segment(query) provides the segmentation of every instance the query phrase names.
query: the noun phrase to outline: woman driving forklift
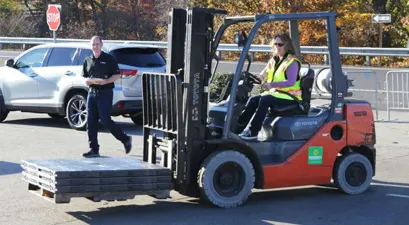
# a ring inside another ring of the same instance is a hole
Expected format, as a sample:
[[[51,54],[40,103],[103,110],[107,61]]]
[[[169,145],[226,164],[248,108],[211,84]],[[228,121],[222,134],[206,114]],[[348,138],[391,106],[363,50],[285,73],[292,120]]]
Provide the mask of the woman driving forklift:
[[[267,65],[259,75],[260,79],[264,79],[265,75],[267,75],[267,81],[261,88],[266,91],[258,95],[251,97],[248,101],[245,108],[239,117],[237,123],[238,123],[236,133],[240,133],[239,137],[245,140],[255,140],[261,128],[269,107],[280,105],[291,105],[296,103],[290,96],[279,92],[286,92],[291,94],[302,101],[300,85],[300,74],[301,62],[295,55],[295,48],[290,37],[287,33],[280,33],[275,35],[271,43],[272,46],[273,56],[269,61]],[[254,116],[248,129],[244,130],[253,115]]]

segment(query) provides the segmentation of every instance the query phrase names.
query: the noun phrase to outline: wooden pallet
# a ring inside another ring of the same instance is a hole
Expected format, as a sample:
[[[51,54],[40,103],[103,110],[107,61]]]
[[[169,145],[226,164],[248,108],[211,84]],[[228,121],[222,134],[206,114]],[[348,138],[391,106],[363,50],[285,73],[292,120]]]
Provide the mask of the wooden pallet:
[[[80,197],[86,198],[94,202],[107,201],[122,201],[129,200],[134,198],[138,195],[147,195],[153,197],[157,199],[165,199],[170,198],[170,190],[163,190],[141,191],[134,191],[112,192],[95,192],[73,193],[55,193],[51,190],[47,190],[47,188],[36,185],[37,184],[28,183],[28,190],[32,193],[36,195],[41,197],[46,200],[57,204],[70,203],[72,198],[82,198]]]

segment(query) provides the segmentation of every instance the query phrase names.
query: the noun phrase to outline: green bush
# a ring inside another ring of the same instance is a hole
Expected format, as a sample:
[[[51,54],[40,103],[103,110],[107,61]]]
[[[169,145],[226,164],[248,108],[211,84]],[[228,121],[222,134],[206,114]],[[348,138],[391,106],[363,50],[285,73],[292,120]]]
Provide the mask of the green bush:
[[[210,95],[210,101],[214,101],[220,97],[224,88],[225,88],[229,81],[231,82],[234,75],[234,73],[216,73],[214,76],[213,80],[209,87]],[[262,91],[259,85],[256,85],[250,94],[252,96],[260,94]],[[226,91],[226,95],[223,100],[227,98],[231,91],[231,83],[230,83]]]
[[[212,82],[209,87],[210,97],[210,101],[214,101],[220,97],[221,97],[222,92],[223,90],[231,79],[233,78],[234,74],[235,73],[216,73],[213,78]],[[226,92],[227,94],[224,99],[228,96],[231,90],[231,84],[229,84],[229,85]]]

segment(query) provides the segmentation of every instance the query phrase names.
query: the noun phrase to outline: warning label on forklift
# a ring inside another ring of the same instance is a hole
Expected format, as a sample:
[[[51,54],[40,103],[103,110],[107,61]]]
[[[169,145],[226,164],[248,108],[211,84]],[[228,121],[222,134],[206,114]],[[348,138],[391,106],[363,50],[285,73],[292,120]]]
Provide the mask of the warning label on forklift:
[[[323,147],[321,146],[310,146],[308,150],[308,164],[322,164],[323,156]]]

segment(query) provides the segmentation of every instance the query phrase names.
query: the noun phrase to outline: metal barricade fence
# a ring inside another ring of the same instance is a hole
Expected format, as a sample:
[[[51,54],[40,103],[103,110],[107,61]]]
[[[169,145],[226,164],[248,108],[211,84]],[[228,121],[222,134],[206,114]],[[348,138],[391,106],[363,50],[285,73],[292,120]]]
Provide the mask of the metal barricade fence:
[[[375,112],[375,121],[379,121],[379,115],[380,103],[379,105],[381,99],[379,93],[380,84],[376,72],[372,70],[368,70],[362,71],[358,70],[350,71],[347,70],[343,72],[346,73],[349,79],[354,80],[353,87],[348,88],[353,94],[353,98],[366,100],[370,103],[372,108]]]
[[[392,71],[388,71],[386,75],[385,87],[386,91],[386,102],[388,122],[391,120],[391,111],[393,110],[401,113],[401,111],[409,111],[409,70],[396,70]],[[403,116],[399,116],[399,120],[404,120]]]

